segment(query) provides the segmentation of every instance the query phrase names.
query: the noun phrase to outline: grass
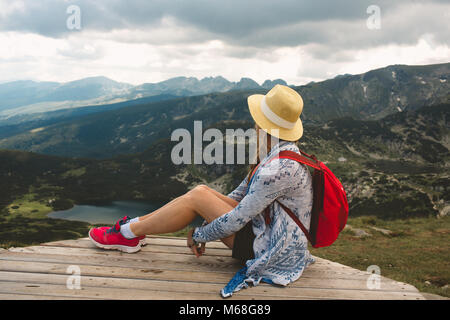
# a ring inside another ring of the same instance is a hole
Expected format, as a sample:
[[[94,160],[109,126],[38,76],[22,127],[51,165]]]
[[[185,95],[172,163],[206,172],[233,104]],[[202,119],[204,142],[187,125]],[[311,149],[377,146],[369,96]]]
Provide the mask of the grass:
[[[78,168],[69,170],[60,176],[63,178],[74,177],[79,177],[85,174],[86,172],[86,167],[82,167]]]
[[[450,297],[448,286],[450,279],[450,217],[434,218],[436,217],[402,219],[386,221],[369,215],[369,217],[350,218],[348,222],[352,227],[362,229],[372,236],[361,238],[356,237],[352,231],[345,229],[341,234],[339,238],[332,246],[325,248],[312,248],[311,251],[314,255],[350,266],[360,270],[365,270],[372,265],[380,266],[382,276],[414,285],[418,290],[443,296]],[[389,229],[393,234],[386,235],[370,227]]]
[[[19,247],[23,246],[36,245],[46,242],[67,239],[76,239],[82,237],[86,237],[91,226],[87,223],[83,222],[48,218],[32,218],[19,215],[17,215],[8,219],[0,216],[0,248]]]
[[[31,218],[46,218],[49,213],[52,212],[52,208],[42,200],[39,201],[35,199],[35,193],[29,193],[17,199],[7,206],[6,208],[10,213],[4,216],[9,219],[19,216]]]
[[[45,242],[67,239],[75,239],[87,236],[89,229],[93,226],[85,222],[48,218],[47,215],[53,211],[47,199],[37,199],[36,189],[30,188],[30,192],[16,199],[2,210],[0,210],[0,248],[17,247],[35,245]]]

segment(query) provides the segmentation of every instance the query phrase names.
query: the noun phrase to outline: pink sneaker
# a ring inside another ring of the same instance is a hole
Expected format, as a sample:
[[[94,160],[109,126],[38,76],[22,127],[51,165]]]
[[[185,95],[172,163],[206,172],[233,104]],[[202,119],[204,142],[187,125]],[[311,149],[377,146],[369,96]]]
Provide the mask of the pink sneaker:
[[[117,222],[114,224],[119,223],[121,225],[127,223],[131,218],[127,216],[125,216],[120,219],[121,220],[115,221]],[[148,245],[147,244],[145,240],[146,236],[145,235],[138,237],[141,245],[142,246]],[[111,228],[112,227],[103,226],[105,227],[100,227],[96,228],[105,231]]]
[[[138,238],[140,242],[140,244],[142,247],[147,245],[146,240],[145,241],[146,236],[142,236],[138,237]],[[96,228],[104,231],[105,231],[111,228],[112,227],[103,226],[105,227],[100,227]]]
[[[120,225],[119,220],[114,226],[106,230],[103,228],[92,228],[89,232],[89,237],[92,242],[97,246],[104,249],[113,249],[128,253],[133,253],[139,251],[141,248],[140,240],[139,237],[134,238],[130,239],[126,239],[120,232]]]

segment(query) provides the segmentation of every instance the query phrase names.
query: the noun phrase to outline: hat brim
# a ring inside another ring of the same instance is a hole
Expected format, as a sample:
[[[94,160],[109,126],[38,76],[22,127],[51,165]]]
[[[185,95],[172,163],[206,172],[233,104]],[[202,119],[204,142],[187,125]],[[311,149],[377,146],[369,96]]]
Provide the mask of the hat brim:
[[[261,102],[264,96],[260,94],[256,94],[248,97],[247,101],[250,113],[253,119],[258,126],[262,129],[269,134],[274,136],[280,139],[290,141],[295,141],[301,138],[303,134],[303,127],[301,119],[299,118],[292,129],[287,129],[279,126],[269,120],[264,114],[261,109]]]

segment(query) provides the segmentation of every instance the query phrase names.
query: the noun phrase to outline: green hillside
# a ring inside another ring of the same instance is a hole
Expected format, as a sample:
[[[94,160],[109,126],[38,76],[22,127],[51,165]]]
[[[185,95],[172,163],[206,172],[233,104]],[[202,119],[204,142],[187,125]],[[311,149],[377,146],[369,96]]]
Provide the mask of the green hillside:
[[[449,103],[388,116],[380,120],[356,120],[349,118],[329,121],[322,125],[307,125],[300,144],[301,149],[314,154],[331,168],[342,182],[348,194],[352,216],[374,215],[384,219],[435,216],[445,213],[449,200],[449,177],[447,168],[449,161]],[[23,197],[52,209],[64,209],[76,204],[97,204],[119,199],[125,200],[140,199],[155,202],[165,202],[185,192],[196,183],[208,183],[223,192],[228,192],[238,184],[247,172],[247,165],[174,165],[171,160],[171,150],[176,143],[166,139],[159,139],[143,152],[100,160],[82,158],[78,159],[57,157],[25,152],[4,150],[0,151],[0,188],[1,196],[0,209],[3,217],[14,216],[18,211],[12,208]],[[216,128],[248,128],[253,124],[245,121],[232,121],[216,123],[210,125]]]
[[[59,122],[38,127],[21,124],[22,131],[16,129],[13,135],[0,137],[0,148],[21,150],[70,157],[109,158],[114,155],[141,152],[147,149],[149,145],[160,139],[167,138],[175,128],[191,129],[194,120],[202,120],[204,127],[225,121],[251,121],[246,100],[249,95],[257,93],[266,93],[266,89],[249,90],[210,94],[136,105],[77,118],[73,120],[65,118]],[[321,125],[330,120],[346,117],[361,120],[376,120],[391,114],[417,109],[423,106],[449,102],[450,82],[446,81],[450,76],[450,63],[445,64],[422,66],[391,66],[362,74],[342,76],[333,79],[294,88],[304,97],[304,111],[301,117],[305,123]]]

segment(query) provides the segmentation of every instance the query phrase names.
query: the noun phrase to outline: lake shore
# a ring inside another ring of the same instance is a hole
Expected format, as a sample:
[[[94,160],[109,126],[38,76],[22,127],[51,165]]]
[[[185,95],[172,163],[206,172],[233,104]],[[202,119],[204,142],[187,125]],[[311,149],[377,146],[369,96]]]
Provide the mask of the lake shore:
[[[48,214],[47,217],[75,221],[82,221],[94,224],[103,224],[110,225],[119,219],[126,215],[132,218],[144,215],[155,210],[162,205],[145,201],[127,200],[122,200],[120,201],[115,201],[102,205],[90,205],[85,204],[75,205],[72,208],[65,210],[54,211]]]

